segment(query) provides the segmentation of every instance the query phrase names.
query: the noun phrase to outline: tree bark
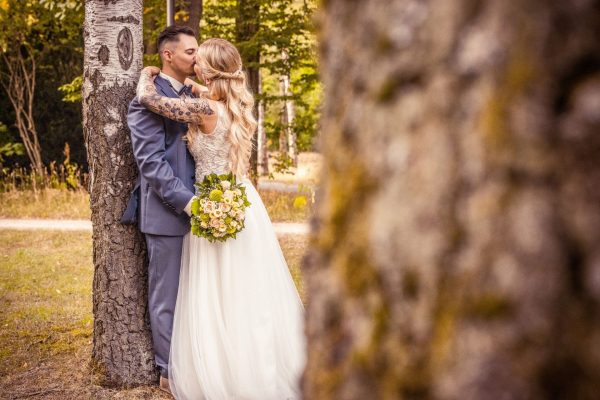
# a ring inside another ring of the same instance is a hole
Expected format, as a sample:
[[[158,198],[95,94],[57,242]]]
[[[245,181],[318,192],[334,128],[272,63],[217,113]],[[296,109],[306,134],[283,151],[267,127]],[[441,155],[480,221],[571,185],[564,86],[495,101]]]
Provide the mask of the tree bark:
[[[281,91],[284,98],[284,117],[286,141],[286,153],[291,159],[294,167],[297,167],[297,137],[293,127],[295,116],[294,102],[289,98],[292,94],[290,90],[290,78],[289,72],[281,76],[280,81]],[[285,64],[289,64],[289,57],[287,51],[283,49],[282,54],[282,58]]]
[[[260,176],[265,176],[269,174],[268,159],[268,146],[267,141],[266,132],[264,128],[264,100],[260,99],[258,104],[257,137],[257,171]],[[262,80],[259,74],[259,79],[258,94],[261,95],[262,93]]]
[[[306,259],[308,361],[303,386],[305,399],[367,399],[594,399],[600,391],[600,249],[600,113],[600,5],[598,1],[436,0],[421,2],[409,0],[369,0],[350,8],[347,1],[331,0],[324,3],[320,49],[325,102],[322,121],[325,170],[314,223],[313,249]]]
[[[250,90],[255,96],[259,91],[259,83],[260,47],[254,36],[258,33],[259,28],[260,0],[237,0],[236,30],[236,42],[238,45],[245,68]],[[258,172],[258,167],[257,136],[255,132],[252,140],[253,144],[250,163],[250,174],[255,184],[257,182]],[[256,102],[254,108],[254,115],[258,120],[258,102]]]
[[[119,221],[128,200],[135,181],[137,170],[132,151],[126,119],[128,104],[135,94],[136,83],[142,66],[142,0],[86,0],[85,5],[84,45],[83,124],[90,171],[90,202],[92,211],[94,264],[93,299],[94,326],[92,359],[102,384],[113,386],[132,386],[149,383],[157,379],[153,361],[153,353],[147,313],[147,278],[144,239],[136,227],[122,225]]]
[[[203,0],[180,0],[177,5],[179,9],[183,9],[187,14],[187,20],[182,20],[176,21],[176,25],[184,25],[189,27],[193,29],[196,33],[198,38],[200,35],[200,23],[202,16],[203,4]]]

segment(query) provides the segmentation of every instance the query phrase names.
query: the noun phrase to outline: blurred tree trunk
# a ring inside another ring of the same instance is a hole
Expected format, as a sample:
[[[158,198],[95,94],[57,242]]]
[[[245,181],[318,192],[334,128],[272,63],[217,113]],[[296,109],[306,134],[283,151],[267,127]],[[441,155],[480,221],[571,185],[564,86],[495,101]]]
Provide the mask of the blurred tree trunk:
[[[249,88],[254,95],[259,94],[259,81],[260,45],[255,37],[259,30],[260,0],[237,0],[236,30],[236,41],[245,67]],[[258,172],[258,150],[257,136],[255,132],[252,140],[253,144],[250,163],[250,174],[255,184],[257,182]],[[258,119],[258,100],[254,108],[255,117]]]
[[[269,174],[268,159],[268,147],[266,133],[264,127],[264,100],[260,99],[258,103],[257,138],[257,171],[259,176],[265,176]],[[258,95],[260,96],[262,93],[262,81],[260,75],[259,76]]]
[[[433,0],[428,2],[369,0],[350,8],[347,1],[331,0],[323,4],[321,60],[325,102],[322,121],[325,168],[310,254],[306,258],[308,362],[303,385],[305,399],[595,399],[600,391],[600,143],[600,5],[599,1]]]
[[[281,93],[284,100],[283,121],[285,128],[285,132],[283,133],[286,137],[285,144],[285,153],[292,161],[292,166],[297,167],[297,137],[293,127],[295,115],[294,101],[290,98],[292,94],[290,90],[290,77],[289,73],[280,76],[280,83]],[[283,61],[288,67],[288,72],[289,70],[289,56],[287,51],[283,49],[282,54]]]
[[[200,21],[202,16],[203,4],[202,0],[178,0],[176,4],[176,8],[178,12],[183,11],[186,18],[182,19],[177,19],[176,22],[177,25],[182,25],[187,26],[193,29],[196,33],[198,38],[200,37]]]
[[[134,97],[136,84],[142,64],[142,0],[125,0],[118,2],[87,0],[85,4],[84,41],[83,125],[89,163],[90,181],[90,201],[92,210],[94,263],[93,302],[94,324],[92,359],[104,385],[130,386],[149,383],[156,380],[151,339],[147,316],[147,278],[144,239],[136,227],[119,224],[136,177],[137,170],[132,151],[126,117],[129,101]]]

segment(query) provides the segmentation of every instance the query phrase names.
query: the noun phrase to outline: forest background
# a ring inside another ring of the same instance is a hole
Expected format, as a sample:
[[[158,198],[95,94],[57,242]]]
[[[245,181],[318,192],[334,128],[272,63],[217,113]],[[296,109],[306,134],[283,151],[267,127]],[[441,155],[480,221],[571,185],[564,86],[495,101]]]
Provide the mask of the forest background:
[[[83,3],[75,0],[48,0],[30,1],[0,0],[0,47],[2,51],[0,74],[2,93],[0,97],[0,180],[5,190],[17,185],[29,186],[32,182],[24,177],[37,167],[39,175],[58,175],[56,179],[38,179],[38,183],[73,188],[85,186],[87,164],[81,117],[81,93],[83,58]],[[175,0],[175,24],[191,26],[198,34],[199,42],[210,37],[221,37],[232,41],[244,56],[246,67],[259,70],[260,129],[263,139],[258,144],[258,154],[265,162],[260,164],[262,176],[271,173],[265,166],[267,154],[271,151],[271,163],[276,171],[287,171],[296,164],[298,152],[315,150],[321,88],[317,79],[315,41],[312,16],[316,5],[314,0],[246,1],[243,8],[234,0],[221,1]],[[166,21],[166,2],[162,0],[145,0],[144,5],[144,65],[161,65],[156,49],[156,40]],[[240,12],[253,12],[255,25],[251,40],[239,40]]]

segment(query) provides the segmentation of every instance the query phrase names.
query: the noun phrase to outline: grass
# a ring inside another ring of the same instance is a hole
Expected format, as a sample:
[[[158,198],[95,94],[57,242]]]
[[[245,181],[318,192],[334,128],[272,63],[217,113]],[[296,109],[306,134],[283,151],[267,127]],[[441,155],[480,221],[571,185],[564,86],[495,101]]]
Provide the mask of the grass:
[[[92,278],[93,274],[91,232],[24,231],[0,230],[0,316],[0,384],[2,388],[0,398],[91,399],[170,399],[153,385],[125,390],[108,389],[95,385],[88,365],[91,355],[93,327],[92,312]],[[300,269],[301,258],[308,241],[304,236],[285,235],[280,237],[280,243],[299,291],[303,296],[303,288]]]
[[[89,194],[83,190],[71,191],[64,189],[46,189],[34,192],[30,190],[18,191],[13,191],[0,193],[0,203],[2,206],[0,209],[0,218],[37,218],[60,219],[89,219],[91,215],[89,205]]]
[[[88,193],[82,190],[76,191],[53,189],[46,189],[37,192],[29,191],[15,191],[0,193],[0,218],[22,218],[29,219],[33,218],[52,219],[90,219],[89,198]],[[312,208],[312,202],[310,193],[290,193],[261,190],[260,195],[273,221],[282,222],[303,222],[309,218]]]

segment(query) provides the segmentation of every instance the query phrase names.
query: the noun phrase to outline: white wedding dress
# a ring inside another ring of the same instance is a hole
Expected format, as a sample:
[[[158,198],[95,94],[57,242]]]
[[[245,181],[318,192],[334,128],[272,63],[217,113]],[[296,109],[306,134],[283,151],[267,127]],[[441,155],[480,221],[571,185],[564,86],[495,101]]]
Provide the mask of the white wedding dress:
[[[179,400],[205,399],[212,400],[240,399],[271,400],[300,399],[299,383],[305,363],[304,309],[282,253],[268,214],[256,190],[248,179],[243,179],[248,198],[251,204],[246,211],[245,229],[234,239],[213,243],[189,233],[184,239],[179,286],[172,333],[169,366],[169,380],[172,393]],[[224,105],[218,107],[218,120],[213,133],[207,135],[199,132],[189,146],[196,163],[196,177],[200,181],[206,173],[228,173],[229,142],[227,138],[230,124]],[[191,131],[199,127],[190,125]]]

